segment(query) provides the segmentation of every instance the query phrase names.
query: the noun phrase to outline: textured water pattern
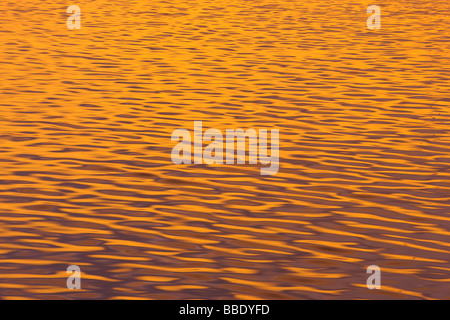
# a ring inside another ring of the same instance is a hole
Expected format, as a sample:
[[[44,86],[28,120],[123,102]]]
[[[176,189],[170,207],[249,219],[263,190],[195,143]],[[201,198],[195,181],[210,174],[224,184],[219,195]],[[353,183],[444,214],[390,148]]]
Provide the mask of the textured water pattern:
[[[376,1],[381,8],[381,30],[370,31],[366,26],[368,1],[281,0],[109,1],[1,1],[0,37],[1,41],[0,160],[0,299],[89,299],[93,298],[198,299],[450,299],[450,230],[449,43],[450,7],[447,0]],[[203,120],[204,128],[280,129],[280,170],[275,176],[260,176],[259,165],[174,165],[170,159],[172,130],[179,128],[193,129],[193,120]],[[66,289],[66,268],[74,263],[82,269],[82,291]],[[67,30],[67,5],[78,4],[82,11],[82,30]],[[382,290],[367,290],[367,266],[380,265]]]

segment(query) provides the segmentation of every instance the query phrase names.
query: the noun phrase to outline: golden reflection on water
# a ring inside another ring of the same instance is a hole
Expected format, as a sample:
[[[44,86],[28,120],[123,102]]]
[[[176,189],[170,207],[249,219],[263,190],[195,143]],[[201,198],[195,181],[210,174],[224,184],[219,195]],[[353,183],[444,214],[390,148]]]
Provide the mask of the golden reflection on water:
[[[30,0],[24,2],[5,0],[0,3],[2,97],[0,112],[1,208],[0,299],[102,298],[189,299],[335,299],[344,298],[367,299],[450,299],[450,179],[449,97],[449,6],[447,1],[380,1],[382,30],[370,31],[366,26],[368,1],[240,1],[95,1],[79,0],[72,2]],[[193,120],[203,120],[204,128],[280,129],[280,170],[276,176],[261,176],[255,165],[173,165],[170,158],[172,130],[179,128],[193,129]],[[82,290],[76,292],[66,289],[66,268],[74,263],[82,269]],[[66,7],[75,3],[82,9],[82,30],[66,29]],[[367,266],[378,265],[382,271],[382,291],[366,289]]]

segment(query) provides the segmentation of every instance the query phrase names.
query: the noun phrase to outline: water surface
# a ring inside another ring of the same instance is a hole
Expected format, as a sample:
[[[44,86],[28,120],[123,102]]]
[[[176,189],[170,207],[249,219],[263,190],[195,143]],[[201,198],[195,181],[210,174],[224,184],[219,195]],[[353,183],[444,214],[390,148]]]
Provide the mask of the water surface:
[[[281,0],[115,1],[74,1],[82,10],[82,30],[67,30],[67,2],[34,0],[20,1],[5,0],[0,3],[0,71],[1,75],[0,126],[0,299],[126,299],[450,299],[450,229],[449,44],[450,8],[447,0],[381,1],[381,30],[371,31],[366,26],[368,1]],[[179,127],[192,130],[193,120],[202,120],[204,128],[280,129],[280,170],[275,176],[261,176],[258,165],[174,165],[170,159],[172,131]],[[74,263],[82,269],[82,290],[76,292],[66,289],[66,268]],[[382,291],[366,289],[367,266],[378,265],[382,271]]]

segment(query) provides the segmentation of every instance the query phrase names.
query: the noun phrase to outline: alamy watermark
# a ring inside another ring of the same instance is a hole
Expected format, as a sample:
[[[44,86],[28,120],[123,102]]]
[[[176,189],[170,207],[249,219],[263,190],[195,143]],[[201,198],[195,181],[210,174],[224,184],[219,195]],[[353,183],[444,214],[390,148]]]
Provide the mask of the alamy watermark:
[[[366,273],[372,275],[368,277],[368,278],[366,282],[367,288],[371,290],[376,289],[381,289],[381,271],[379,266],[375,265],[372,265],[367,268]]]
[[[367,7],[367,13],[371,13],[366,22],[367,28],[371,30],[381,29],[381,10],[379,6],[375,5],[371,5]],[[70,5],[67,9],[67,13],[72,15],[67,19],[67,25],[68,29],[72,30],[77,29],[81,29],[81,10],[79,6],[75,5]]]
[[[75,29],[81,29],[81,10],[79,6],[75,5],[72,5],[68,7],[66,12],[69,14],[73,14],[67,19],[67,25],[68,29],[72,30]]]
[[[367,9],[367,13],[372,13],[372,15],[368,17],[367,21],[366,22],[367,28],[371,30],[377,29],[381,29],[381,10],[379,6],[375,5],[370,5]]]
[[[260,175],[273,175],[277,173],[279,168],[279,129],[259,129],[258,132],[254,129],[248,129],[245,131],[242,129],[226,129],[224,136],[219,129],[213,128],[206,130],[203,135],[202,121],[194,121],[194,126],[193,139],[189,130],[185,129],[177,129],[172,132],[171,141],[180,141],[172,150],[171,155],[172,162],[177,165],[182,164],[200,164],[204,163],[209,165],[214,164],[243,164],[247,163],[252,164],[257,164],[259,158],[259,163],[263,165],[269,165],[260,168]],[[270,130],[270,156],[268,153],[268,134]],[[203,141],[211,143],[203,149]],[[248,157],[247,150],[246,146],[248,146]]]
[[[81,271],[79,266],[75,265],[70,265],[67,269],[66,273],[71,274],[68,278],[66,282],[67,288],[70,289],[81,289]]]

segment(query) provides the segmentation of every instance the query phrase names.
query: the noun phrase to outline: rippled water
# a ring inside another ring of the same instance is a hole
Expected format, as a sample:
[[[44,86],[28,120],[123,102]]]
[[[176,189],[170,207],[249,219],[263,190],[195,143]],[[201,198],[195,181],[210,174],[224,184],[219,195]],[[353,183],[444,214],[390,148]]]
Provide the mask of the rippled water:
[[[0,298],[50,298],[243,299],[351,299],[431,298],[450,299],[450,229],[449,44],[450,8],[447,0],[377,1],[381,9],[381,30],[371,31],[366,26],[368,1],[281,0],[117,1],[72,1],[82,9],[82,30],[67,30],[67,2],[34,0],[20,1],[5,0],[0,3],[1,71],[0,146],[0,233]],[[278,128],[280,132],[280,170],[275,176],[261,176],[256,165],[174,165],[171,160],[171,132],[178,127],[192,130],[193,120],[203,120],[204,128]],[[74,263],[82,269],[82,291],[66,289],[66,268]],[[366,289],[366,267],[377,264],[382,270],[382,291]]]

